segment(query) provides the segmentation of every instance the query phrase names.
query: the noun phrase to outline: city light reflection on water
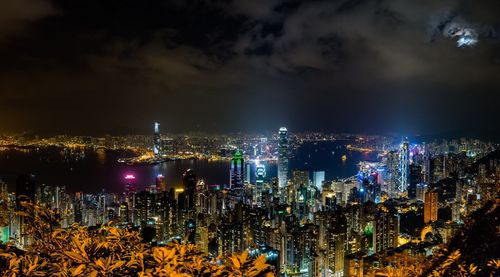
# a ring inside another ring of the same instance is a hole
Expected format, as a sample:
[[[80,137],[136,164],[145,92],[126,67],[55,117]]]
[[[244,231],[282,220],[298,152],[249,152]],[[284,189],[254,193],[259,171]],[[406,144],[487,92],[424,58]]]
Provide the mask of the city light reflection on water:
[[[83,152],[73,151],[61,151],[61,148],[52,147],[44,149],[32,150],[12,148],[6,149],[0,153],[0,175],[9,185],[12,190],[16,177],[20,174],[30,172],[35,174],[39,183],[51,185],[66,185],[69,191],[78,191],[95,192],[103,190],[113,192],[123,191],[125,185],[123,179],[126,174],[135,174],[138,189],[142,189],[155,182],[155,178],[160,174],[164,175],[168,187],[180,187],[182,173],[189,168],[193,168],[199,178],[203,178],[208,185],[220,185],[227,184],[229,180],[229,163],[225,161],[189,160],[175,161],[152,165],[142,165],[132,166],[118,163],[117,158],[132,156],[132,153],[112,151],[103,149],[92,150],[86,148]],[[357,163],[361,160],[372,160],[377,156],[372,153],[365,153],[346,150],[341,142],[323,142],[319,144],[307,143],[299,148],[290,162],[290,170],[297,169],[320,170],[325,172],[327,180],[338,177],[342,178],[355,175],[357,171]],[[276,163],[266,164],[266,178],[276,177]],[[345,155],[346,159],[341,158]]]

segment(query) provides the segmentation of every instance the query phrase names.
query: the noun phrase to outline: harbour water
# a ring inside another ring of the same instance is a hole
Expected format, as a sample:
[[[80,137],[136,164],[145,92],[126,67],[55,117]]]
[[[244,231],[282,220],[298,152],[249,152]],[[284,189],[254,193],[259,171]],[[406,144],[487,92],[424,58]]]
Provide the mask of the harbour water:
[[[100,149],[96,150],[90,149],[70,151],[55,147],[38,149],[27,149],[9,148],[0,150],[0,178],[9,185],[12,191],[15,187],[15,180],[20,174],[31,173],[35,174],[37,182],[41,184],[64,186],[70,191],[80,191],[92,193],[101,191],[120,192],[124,190],[124,182],[123,177],[128,174],[135,174],[138,190],[155,182],[156,175],[163,174],[169,186],[177,187],[181,185],[182,173],[189,168],[194,169],[198,177],[204,179],[207,184],[227,184],[229,180],[229,163],[225,161],[187,160],[172,161],[153,165],[132,165],[121,164],[116,161],[122,157],[130,157],[131,153]],[[305,143],[293,154],[290,160],[290,171],[294,169],[306,169],[310,171],[325,171],[326,179],[343,178],[356,174],[358,161],[365,160],[376,160],[376,154],[350,151],[345,148],[347,141],[327,141],[315,143],[311,142]],[[275,164],[266,164],[267,178],[275,177],[277,169]],[[347,159],[342,161],[343,154]]]

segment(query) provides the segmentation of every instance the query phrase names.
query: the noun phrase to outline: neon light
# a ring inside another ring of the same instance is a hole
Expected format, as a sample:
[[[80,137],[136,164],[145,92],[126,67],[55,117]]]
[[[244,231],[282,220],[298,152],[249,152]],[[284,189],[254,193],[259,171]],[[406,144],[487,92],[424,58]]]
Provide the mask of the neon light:
[[[130,174],[127,174],[125,177],[126,180],[135,180],[136,179],[134,175]]]

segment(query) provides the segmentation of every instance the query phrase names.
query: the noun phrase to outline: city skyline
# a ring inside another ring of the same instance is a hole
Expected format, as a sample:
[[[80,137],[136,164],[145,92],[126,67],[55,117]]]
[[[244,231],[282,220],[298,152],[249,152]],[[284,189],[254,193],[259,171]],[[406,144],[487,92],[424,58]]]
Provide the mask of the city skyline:
[[[157,253],[162,248],[175,247],[180,242],[199,251],[200,261],[222,263],[225,258],[236,253],[249,257],[249,263],[261,260],[268,275],[261,273],[255,276],[290,276],[313,277],[371,276],[376,272],[390,272],[394,266],[390,260],[404,259],[403,272],[412,268],[422,272],[436,267],[429,260],[440,259],[440,251],[453,256],[457,247],[465,256],[458,264],[447,265],[449,273],[439,276],[452,276],[478,265],[484,276],[495,271],[497,242],[471,243],[475,255],[455,242],[472,239],[468,232],[490,239],[493,226],[498,226],[498,218],[490,219],[498,208],[498,186],[500,182],[500,144],[465,138],[416,143],[405,137],[399,140],[382,136],[372,136],[310,133],[290,135],[288,128],[281,126],[270,136],[257,135],[183,136],[168,137],[161,135],[160,121],[151,124],[150,135],[117,137],[61,136],[43,139],[18,135],[1,137],[0,144],[0,244],[7,240],[17,249],[31,251],[32,247],[42,247],[37,242],[40,235],[32,226],[37,216],[54,212],[54,219],[47,223],[58,232],[71,232],[77,225],[83,233],[95,237],[91,230],[113,228],[132,233],[145,244],[134,243],[134,247],[145,247]],[[140,276],[141,269],[123,263],[117,270],[124,276]],[[9,272],[17,268],[10,269],[14,257],[0,258],[0,269]],[[62,270],[43,263],[36,269],[47,274]],[[63,251],[63,243],[49,242],[49,251]],[[70,256],[72,268],[78,266],[79,256]],[[474,227],[476,219],[487,221],[484,227]],[[204,276],[193,271],[187,276]],[[88,273],[94,269],[79,267]],[[486,228],[478,233],[472,228]],[[34,252],[40,257],[44,249]],[[118,181],[115,185],[108,184],[110,180]]]
[[[395,277],[500,276],[500,11],[500,0],[141,0],[1,0],[0,9],[0,277],[25,276],[50,276],[349,277],[380,276]]]

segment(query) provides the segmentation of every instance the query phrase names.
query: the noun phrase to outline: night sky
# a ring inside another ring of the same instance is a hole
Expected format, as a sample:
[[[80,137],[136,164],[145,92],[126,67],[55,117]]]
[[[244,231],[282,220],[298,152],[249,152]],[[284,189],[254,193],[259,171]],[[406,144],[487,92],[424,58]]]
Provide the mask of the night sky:
[[[312,131],[415,134],[460,134],[500,138],[500,0],[464,1],[343,0],[293,1],[269,0],[171,1],[137,0],[1,0],[0,8],[0,132],[27,131],[42,134],[115,134],[152,132],[152,122],[158,119],[164,132],[200,131],[212,132],[271,131],[284,124],[294,131]],[[473,45],[460,47],[457,43],[464,32],[478,41]]]

